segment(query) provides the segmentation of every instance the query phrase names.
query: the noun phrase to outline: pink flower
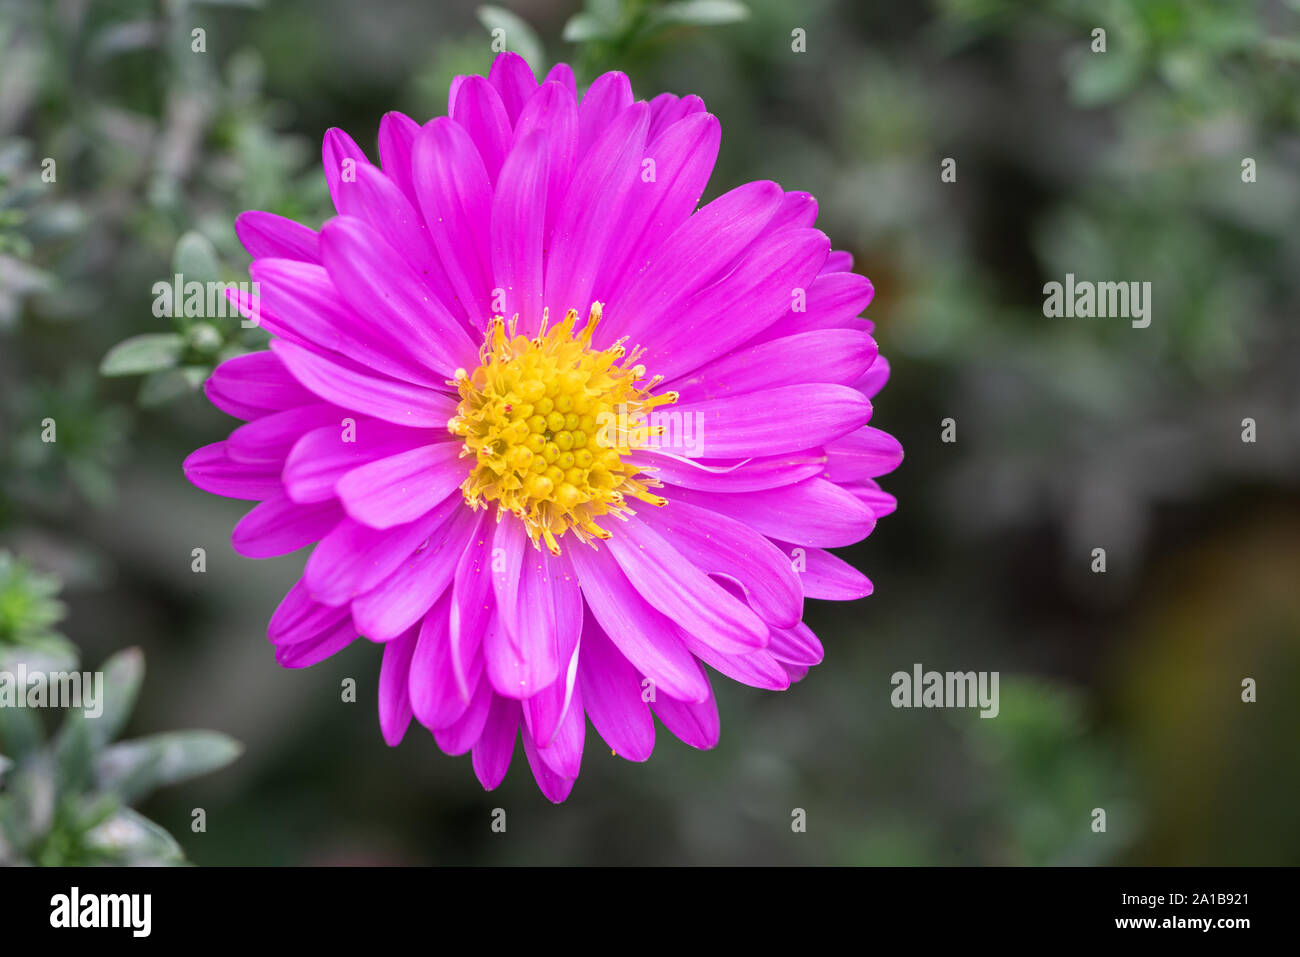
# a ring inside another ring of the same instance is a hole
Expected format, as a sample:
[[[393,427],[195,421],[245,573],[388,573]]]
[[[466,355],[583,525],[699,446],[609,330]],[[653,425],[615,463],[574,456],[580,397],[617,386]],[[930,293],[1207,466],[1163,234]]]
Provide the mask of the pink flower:
[[[225,361],[205,385],[212,403],[247,423],[185,461],[187,477],[206,492],[261,502],[233,529],[233,548],[258,559],[316,544],[302,576],[271,617],[268,634],[283,667],[311,666],[363,636],[384,648],[378,701],[384,739],[396,746],[414,716],[450,755],[468,752],[483,787],[496,788],[507,771],[518,734],[539,787],[552,802],[566,799],[579,772],[588,718],[612,751],[635,762],[650,758],[658,720],[689,745],[710,749],[719,738],[719,716],[705,667],[759,689],[785,689],[823,659],[820,642],[801,621],[805,597],[848,601],[871,593],[869,580],[824,549],[858,542],[895,503],[873,480],[902,461],[898,441],[869,425],[870,400],[889,375],[862,313],[873,288],[813,225],[818,207],[810,195],[754,181],[696,210],[719,150],[720,124],[694,95],[636,102],[623,73],[603,74],[578,101],[570,68],[558,64],[539,85],[521,57],[498,56],[488,77],[458,77],[450,89],[449,115],[422,125],[393,112],[380,123],[378,167],[339,129],[325,135],[324,170],[338,214],[318,231],[265,212],[245,212],[236,222],[260,296],[236,298],[271,333],[271,350]]]

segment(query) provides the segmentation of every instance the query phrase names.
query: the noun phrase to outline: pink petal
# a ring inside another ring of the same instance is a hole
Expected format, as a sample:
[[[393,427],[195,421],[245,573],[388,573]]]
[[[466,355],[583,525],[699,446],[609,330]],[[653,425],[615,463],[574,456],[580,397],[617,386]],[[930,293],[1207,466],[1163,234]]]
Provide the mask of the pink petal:
[[[471,749],[482,736],[489,714],[491,705],[496,696],[492,691],[486,675],[482,675],[465,712],[457,721],[448,727],[434,729],[433,734],[439,748],[448,754],[455,755],[463,754]]]
[[[331,630],[340,622],[345,620],[351,624],[348,608],[327,605],[313,598],[308,589],[304,576],[290,588],[272,615],[267,630],[269,640],[276,645],[296,644],[314,639]]]
[[[345,181],[345,176],[350,178],[360,167],[372,165],[364,152],[346,132],[337,128],[332,128],[326,131],[322,145],[322,164],[330,194],[337,211],[342,213],[349,200],[345,191],[353,183]]]
[[[329,424],[336,424],[336,433],[346,413],[338,407],[323,403],[313,402],[296,408],[263,416],[235,429],[227,441],[227,453],[232,460],[253,464],[261,463],[268,467],[281,467],[294,445],[308,432]]]
[[[499,54],[494,60],[489,72],[489,80],[500,95],[510,121],[514,123],[526,103],[538,86],[535,76],[524,58],[510,51],[506,51]]]
[[[866,479],[859,482],[843,483],[842,488],[870,510],[877,519],[881,518],[893,513],[897,507],[897,500],[893,495],[883,491],[874,479]]]
[[[791,229],[763,237],[727,277],[688,299],[673,324],[662,331],[646,354],[646,365],[669,379],[689,371],[723,354],[786,316],[791,316],[798,290],[806,290],[829,249],[829,240],[816,229]]]
[[[791,484],[822,473],[825,466],[825,455],[813,451],[735,460],[696,460],[680,457],[663,451],[640,450],[626,460],[654,470],[654,476],[667,484],[706,491],[739,492],[773,488]],[[671,501],[672,493],[664,493]]]
[[[254,260],[266,257],[286,258],[315,263],[319,262],[318,236],[316,232],[294,221],[272,213],[259,211],[245,211],[235,218],[236,233],[241,243]]]
[[[468,674],[471,662],[478,658],[482,640],[495,611],[495,598],[492,591],[491,554],[492,536],[485,511],[478,513],[478,521],[456,566],[450,615],[451,667],[461,696],[467,701],[475,684]]]
[[[887,382],[890,374],[890,364],[885,357],[880,355],[859,381],[854,386],[870,398],[877,394]]]
[[[786,690],[789,686],[789,677],[779,661],[766,650],[759,650],[739,655],[724,654],[686,634],[681,634],[684,644],[702,661],[725,676],[746,685],[766,690]]]
[[[867,426],[848,434],[826,446],[827,463],[826,468],[826,477],[835,482],[850,482],[878,476],[891,472],[901,464],[903,457],[903,448],[896,438],[886,432]]]
[[[708,693],[708,685],[694,658],[676,636],[671,623],[648,604],[632,586],[610,554],[593,552],[585,547],[571,549],[569,557],[578,575],[586,604],[605,633],[634,667],[653,682],[663,694],[686,699],[702,700]]]
[[[871,404],[859,391],[843,385],[804,383],[696,402],[681,402],[672,411],[694,423],[695,448],[689,449],[692,458],[720,458],[786,454],[817,447],[833,441],[864,425],[871,417]]]
[[[577,96],[575,78],[571,68],[568,64],[561,62],[554,65],[544,78],[543,83],[555,81],[561,84],[576,101]]]
[[[753,610],[769,625],[791,627],[801,620],[803,611],[803,592],[789,558],[770,542],[747,525],[714,511],[686,503],[670,501],[667,506],[644,516],[644,522],[673,544],[691,565],[706,573],[728,576],[742,587]],[[670,615],[692,634],[685,621]]]
[[[397,746],[403,738],[411,720],[412,712],[408,690],[408,673],[416,642],[416,628],[411,630],[385,645],[379,681],[378,700],[380,726],[385,742],[391,747]]]
[[[335,528],[345,516],[336,503],[331,501],[312,505],[299,505],[282,494],[262,502],[245,515],[232,530],[231,543],[235,551],[248,558],[261,559],[288,554],[318,541]]]
[[[549,738],[542,737],[537,724],[524,721],[529,736],[537,746],[538,755],[545,764],[561,778],[574,779],[579,775],[585,739],[586,723],[581,691],[575,683],[572,688],[570,705],[560,717],[559,725]],[[523,703],[523,709],[526,720],[532,699]],[[542,741],[549,742],[543,747]]]
[[[458,401],[449,394],[364,373],[316,354],[302,347],[280,340],[272,340],[271,349],[283,360],[298,382],[324,400],[401,425],[444,428],[456,409]]]
[[[850,385],[858,380],[876,358],[877,347],[874,339],[863,330],[836,330],[806,332],[748,346],[700,367],[667,385],[692,401],[696,401],[808,382]]]
[[[654,178],[647,183],[644,173],[633,180],[613,241],[606,255],[600,282],[597,287],[597,298],[606,298],[612,304],[621,303],[625,290],[636,277],[638,269],[648,261],[665,241],[695,210],[716,162],[721,134],[718,120],[709,114],[696,113],[669,128],[646,145],[646,156],[655,161]]]
[[[509,150],[512,136],[511,122],[498,92],[484,77],[474,75],[465,78],[457,93],[454,112],[450,114],[459,125],[463,127],[476,147],[490,182],[496,182],[503,163]]]
[[[566,555],[554,556],[543,552],[551,584],[550,597],[554,608],[557,654],[561,667],[559,677],[547,687],[528,698],[524,704],[524,717],[541,748],[547,748],[573,704],[577,679],[580,641],[584,619],[582,599],[576,576]]]
[[[276,662],[285,668],[294,669],[309,667],[330,657],[348,646],[358,637],[354,626],[349,617],[345,619],[327,631],[316,637],[300,642],[277,646],[275,653]]]
[[[605,130],[588,152],[581,154],[569,188],[569,195],[582,197],[582,202],[566,202],[556,221],[551,240],[551,255],[546,269],[545,284],[547,304],[559,310],[574,308],[584,311],[591,301],[591,289],[614,232],[609,223],[617,220],[630,187],[638,175],[648,122],[648,106],[638,104],[625,111]]]
[[[827,259],[822,271],[823,273],[852,272],[854,261],[852,255],[846,251],[838,250],[833,250]]]
[[[579,676],[586,711],[597,731],[614,752],[631,761],[646,761],[654,748],[654,722],[647,703],[642,700],[641,676],[609,639],[590,616],[584,628]]]
[[[317,401],[314,395],[296,381],[278,356],[268,351],[260,351],[230,358],[218,365],[205,384],[205,395],[221,410],[242,419],[249,420],[271,411],[278,411]]]
[[[613,71],[601,75],[593,82],[584,95],[579,105],[579,140],[578,155],[586,155],[606,129],[611,125],[619,115],[632,105],[633,97],[631,86],[627,76],[621,72]]]
[[[783,662],[806,666],[818,665],[824,658],[824,650],[820,641],[807,625],[801,622],[789,629],[773,629],[772,639],[767,650],[777,659]]]
[[[381,119],[378,135],[378,147],[383,173],[399,187],[413,209],[418,209],[418,199],[414,189],[411,167],[413,144],[421,126],[417,122],[404,114],[396,111],[390,111]]]
[[[261,259],[250,265],[250,274],[262,290],[263,326],[273,335],[311,346],[313,351],[333,353],[336,361],[353,361],[378,373],[427,387],[441,387],[446,378],[412,361],[410,352],[396,339],[357,321],[355,310],[343,299],[326,269],[319,265],[284,259]]]
[[[337,185],[335,199],[341,218],[365,227],[363,241],[373,242],[372,237],[379,237],[390,262],[395,261],[387,246],[403,260],[421,288],[411,295],[429,293],[437,314],[456,307],[455,294],[442,265],[433,254],[429,241],[429,233],[418,207],[412,203],[397,182],[366,162],[357,166],[353,175]],[[350,295],[337,276],[338,270],[331,262],[328,252],[322,249],[322,260],[335,275],[345,295]],[[408,166],[404,178],[415,191],[413,174]],[[381,257],[376,249],[371,258]],[[358,309],[365,308],[353,302]]]
[[[637,518],[629,518],[606,544],[630,582],[648,603],[693,636],[724,652],[740,653],[766,645],[769,629],[752,610],[711,579],[648,523]]]
[[[353,600],[352,611],[354,621],[361,632],[376,642],[389,640],[417,623],[429,610],[446,592],[454,574],[456,561],[462,552],[476,518],[468,507],[455,511],[451,518],[425,546],[419,547],[394,571],[376,586]],[[447,613],[445,609],[440,613],[445,620]],[[447,607],[451,598],[447,595]]]
[[[521,318],[520,333],[531,334],[540,327],[543,305],[544,222],[547,202],[548,152],[546,136],[542,131],[531,133],[512,150],[501,171],[493,200],[491,238],[494,285],[504,291],[502,314],[508,316],[518,314]]]
[[[720,721],[715,698],[711,690],[702,702],[683,701],[661,694],[652,703],[653,710],[665,727],[686,744],[701,750],[707,750],[716,746],[720,735]]]
[[[800,578],[805,597],[826,600],[847,601],[869,596],[873,590],[872,583],[859,571],[837,556],[820,548],[805,547],[774,540],[773,544],[789,557]]]
[[[480,737],[473,747],[472,764],[475,773],[485,790],[494,790],[504,778],[509,766],[516,743],[521,708],[516,700],[498,695],[493,695],[485,726]]]
[[[475,143],[460,125],[448,118],[436,118],[423,128],[416,141],[413,156],[414,181],[424,218],[438,255],[466,318],[477,328],[485,328],[491,313],[491,261],[489,241],[492,195],[491,184]]]
[[[649,342],[655,331],[671,327],[679,318],[685,300],[705,287],[761,233],[781,203],[782,191],[776,183],[759,181],[747,184],[722,195],[680,224],[662,243],[648,264],[639,265],[636,279],[627,285],[618,303],[613,303],[606,335],[611,339],[626,334],[634,342]]]
[[[802,333],[833,329],[845,329],[871,334],[872,326],[868,321],[858,318],[874,297],[874,286],[863,276],[851,273],[838,272],[829,274],[820,274],[807,286],[803,312],[793,312],[755,336],[754,343],[765,342]]]
[[[434,430],[410,429],[377,419],[359,416],[355,419],[313,430],[305,434],[294,444],[285,461],[282,477],[286,491],[296,502],[307,503],[334,498],[337,483],[346,474],[367,463],[431,443],[446,434]]]
[[[875,518],[871,510],[853,494],[822,478],[813,478],[793,485],[771,490],[732,495],[679,490],[674,498],[715,510],[747,524],[763,535],[805,546],[836,547],[855,543],[868,535],[874,526]]]
[[[465,82],[472,77],[464,75],[455,75],[449,83],[448,96],[447,115],[452,117],[458,98],[460,89],[464,86]]]
[[[786,671],[792,684],[802,680],[807,674],[810,669],[809,666],[798,665],[782,662],[782,666]]]
[[[579,649],[575,647],[572,654],[566,659],[566,666],[554,682],[521,702],[524,719],[535,738],[549,747],[571,709],[575,694]]]
[[[665,93],[655,97],[650,101],[651,113],[651,122],[648,138],[652,140],[674,124],[691,115],[705,110],[705,105],[701,98],[693,94],[680,98],[670,93]]]
[[[484,652],[488,674],[497,693],[519,698],[529,697],[554,682],[560,670],[560,623],[554,591],[563,587],[563,576],[549,553],[532,548],[521,521],[509,514],[497,526],[493,544],[501,558],[501,571],[493,567],[493,584],[502,627],[484,637]]]
[[[237,462],[230,458],[224,441],[204,446],[189,455],[183,463],[183,469],[188,480],[197,487],[210,493],[236,499],[259,500],[276,497],[282,489],[278,474],[263,464],[252,464]]]
[[[542,793],[553,803],[559,804],[567,799],[575,782],[575,778],[566,778],[556,773],[541,756],[534,740],[527,727],[521,728],[526,758]]]
[[[347,519],[321,541],[306,563],[303,580],[313,598],[331,605],[340,605],[368,591],[382,581],[443,525],[455,510],[462,508],[464,503],[449,497],[440,506],[417,520],[397,529],[378,529]]]
[[[331,277],[346,301],[360,314],[388,332],[410,357],[424,367],[451,377],[459,367],[476,365],[478,344],[472,341],[460,321],[453,317],[403,256],[374,230],[362,222],[345,216],[329,221],[322,230],[322,255]],[[428,247],[422,223],[419,235],[408,238],[423,249]]]
[[[448,623],[450,596],[445,593],[429,614],[424,618],[410,672],[410,694],[415,715],[423,726],[433,729],[448,728],[460,720],[470,706],[472,697],[460,693],[451,663],[451,647]],[[468,670],[469,687],[476,687],[483,670],[482,656],[474,654]]]
[[[546,153],[546,187],[544,195],[539,191],[533,202],[544,210],[545,236],[549,238],[568,192],[575,165],[578,133],[577,105],[572,94],[559,83],[542,84],[526,104],[515,125],[512,150],[517,151],[530,134],[539,131],[543,133]]]
[[[413,449],[363,465],[344,475],[336,486],[337,493],[348,513],[353,519],[377,529],[386,529],[415,520],[446,499],[457,490],[468,474],[468,468],[460,458],[461,445],[453,441],[444,441]]]
[[[780,208],[769,225],[769,229],[800,228],[809,228],[815,225],[818,213],[818,203],[811,193],[800,191],[792,191],[784,194]]]

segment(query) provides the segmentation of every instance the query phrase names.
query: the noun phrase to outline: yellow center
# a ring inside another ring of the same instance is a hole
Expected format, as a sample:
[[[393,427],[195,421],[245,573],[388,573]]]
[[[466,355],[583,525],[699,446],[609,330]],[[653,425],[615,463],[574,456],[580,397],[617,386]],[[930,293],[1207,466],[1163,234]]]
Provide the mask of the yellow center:
[[[666,500],[647,491],[662,484],[622,457],[664,430],[643,424],[652,408],[677,401],[677,393],[649,394],[663,379],[657,375],[644,383],[645,367],[635,363],[641,351],[626,352],[622,340],[599,352],[591,347],[592,336],[602,315],[602,303],[592,303],[588,320],[575,336],[578,311],[570,309],[560,324],[549,328],[545,312],[539,334],[532,338],[516,334],[517,316],[507,324],[501,315],[493,318],[480,351],[480,366],[471,374],[460,368],[451,384],[457,387],[461,401],[447,428],[465,442],[460,456],[474,458],[475,465],[461,487],[466,500],[473,508],[488,508],[492,504],[521,518],[536,548],[544,541],[551,553],[560,554],[557,539],[570,530],[582,543],[611,537],[595,520],[608,513],[620,518],[634,513],[626,501],[632,497],[660,507]]]

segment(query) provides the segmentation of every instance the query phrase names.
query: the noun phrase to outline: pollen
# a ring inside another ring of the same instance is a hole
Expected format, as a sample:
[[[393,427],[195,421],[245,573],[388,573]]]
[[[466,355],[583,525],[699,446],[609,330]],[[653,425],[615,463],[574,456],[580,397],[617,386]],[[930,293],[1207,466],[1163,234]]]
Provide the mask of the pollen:
[[[473,508],[497,508],[497,522],[508,512],[520,518],[533,544],[560,555],[559,540],[570,531],[579,542],[591,545],[612,535],[598,520],[608,516],[621,520],[634,513],[631,499],[662,507],[667,501],[649,490],[663,486],[645,467],[628,463],[626,456],[664,430],[653,424],[652,409],[678,401],[676,392],[652,395],[663,377],[647,377],[637,348],[628,353],[622,339],[602,351],[592,347],[592,337],[602,317],[603,304],[595,302],[578,332],[578,312],[571,308],[560,323],[550,327],[546,312],[536,337],[517,335],[518,318],[493,317],[480,350],[480,364],[472,373],[460,368],[452,382],[461,400],[447,428],[464,442],[460,457],[473,459],[473,467],[461,487],[466,502]]]

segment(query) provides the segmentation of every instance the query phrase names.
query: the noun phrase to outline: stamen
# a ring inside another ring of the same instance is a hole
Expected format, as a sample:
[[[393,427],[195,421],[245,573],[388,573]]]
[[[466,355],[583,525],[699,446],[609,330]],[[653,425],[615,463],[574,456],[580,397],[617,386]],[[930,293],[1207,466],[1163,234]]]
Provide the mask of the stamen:
[[[630,497],[660,507],[667,500],[647,490],[661,485],[645,467],[625,463],[622,454],[639,448],[649,436],[663,434],[663,427],[642,424],[655,406],[677,402],[677,393],[649,394],[662,380],[660,375],[639,386],[647,371],[636,361],[643,352],[639,347],[628,354],[624,337],[600,352],[591,348],[592,336],[602,317],[603,304],[595,301],[578,336],[572,335],[579,313],[569,308],[561,322],[552,327],[545,309],[539,331],[533,339],[517,335],[518,317],[493,316],[480,351],[481,364],[472,374],[458,368],[452,381],[462,401],[447,428],[465,441],[460,455],[477,461],[461,488],[467,503],[476,509],[497,505],[497,522],[508,511],[521,519],[533,544],[560,555],[560,539],[570,531],[578,541],[592,545],[612,534],[595,521],[605,515],[624,520],[635,511],[626,503]]]

